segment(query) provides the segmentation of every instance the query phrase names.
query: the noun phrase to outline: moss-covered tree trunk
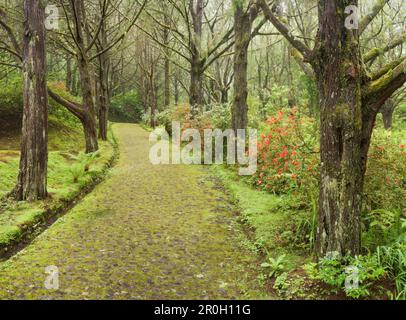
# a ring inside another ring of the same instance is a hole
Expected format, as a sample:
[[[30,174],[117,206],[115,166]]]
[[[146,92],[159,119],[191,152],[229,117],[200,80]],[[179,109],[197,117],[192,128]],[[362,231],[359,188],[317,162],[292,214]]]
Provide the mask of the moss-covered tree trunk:
[[[248,81],[247,77],[248,61],[248,50],[251,39],[252,20],[249,13],[246,13],[242,2],[236,2],[235,5],[234,24],[235,42],[234,67],[234,99],[232,109],[232,126],[235,131],[239,129],[246,129],[248,125],[248,106],[247,102],[248,94]]]
[[[23,97],[24,103],[21,148],[20,168],[15,193],[16,198],[21,201],[27,200],[32,201],[44,199],[47,195],[48,129],[48,107],[46,79],[45,29],[44,28],[44,8],[40,0],[24,0],[24,33],[23,74],[24,86]]]
[[[179,82],[177,78],[175,77],[173,85],[174,89],[174,101],[175,105],[178,105],[179,101],[180,92],[179,91]]]
[[[95,107],[93,99],[92,90],[90,75],[88,67],[88,63],[89,63],[85,57],[79,57],[78,67],[80,75],[80,81],[82,93],[83,105],[85,110],[85,114],[84,118],[82,122],[84,129],[86,148],[86,153],[90,153],[98,151],[97,129],[96,122],[96,114]]]
[[[204,105],[204,101],[203,78],[203,70],[202,65],[199,54],[197,51],[193,54],[192,58],[190,76],[190,103],[191,107],[199,108]]]
[[[362,105],[360,51],[358,31],[345,28],[345,8],[357,1],[319,1],[319,29],[320,49],[314,63],[320,96],[321,138],[321,172],[318,226],[316,246],[318,255],[322,257],[330,253],[336,253],[340,255],[359,254],[361,245],[360,238],[360,221],[365,161],[361,146],[363,125],[362,112]]]
[[[110,99],[108,86],[110,65],[110,60],[107,52],[103,52],[98,56],[99,64],[99,73],[98,77],[99,87],[99,136],[103,141],[107,141],[108,122],[109,108]],[[107,40],[107,33],[105,21],[103,21],[101,28],[100,34],[101,42],[101,48],[105,49],[108,45]]]
[[[190,47],[191,52],[190,67],[190,88],[189,92],[190,98],[190,105],[192,109],[192,114],[204,105],[204,100],[203,79],[204,69],[203,69],[205,61],[201,56],[201,47],[202,35],[203,19],[204,5],[205,5],[203,0],[189,0],[189,10],[192,16],[193,31],[193,35]]]
[[[66,59],[66,87],[69,92],[72,93],[73,89],[73,81],[72,64],[72,59],[69,55]]]
[[[76,20],[76,39],[78,50],[77,54],[78,66],[80,77],[80,82],[82,93],[83,107],[85,111],[85,115],[82,120],[81,118],[84,129],[86,148],[86,153],[96,152],[98,149],[96,110],[93,98],[93,81],[90,74],[90,64],[87,53],[87,50],[84,37],[83,24],[83,3],[79,0],[74,0],[75,5],[73,7]]]
[[[170,80],[171,82],[170,75],[170,53],[171,53],[170,49],[165,48],[164,67],[164,105],[166,108],[170,106],[171,101],[170,88]],[[165,46],[169,46],[170,42],[170,32],[166,27],[164,30],[164,34],[163,38]],[[171,21],[170,17],[166,14],[165,13],[164,20],[166,25],[170,25]]]
[[[99,86],[100,90],[99,95],[99,136],[103,141],[107,141],[108,122],[109,106],[109,96],[107,84],[108,79],[107,70],[105,71],[106,64],[102,62],[102,66],[100,72],[99,77],[99,81],[100,85]]]

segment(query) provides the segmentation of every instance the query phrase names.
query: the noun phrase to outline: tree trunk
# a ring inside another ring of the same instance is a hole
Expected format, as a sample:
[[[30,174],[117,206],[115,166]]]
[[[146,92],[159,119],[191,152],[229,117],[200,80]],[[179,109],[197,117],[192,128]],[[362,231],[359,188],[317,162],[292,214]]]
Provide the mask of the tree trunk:
[[[251,38],[251,34],[252,22],[249,14],[244,14],[244,9],[242,4],[236,4],[235,13],[234,29],[235,35],[234,73],[234,98],[232,110],[232,126],[235,131],[239,129],[246,129],[248,125],[248,106],[247,102],[248,92],[247,71],[248,65],[248,50]]]
[[[75,96],[77,96],[79,93],[77,71],[77,67],[76,65],[73,69],[72,78],[72,89],[71,93]]]
[[[178,105],[179,101],[179,82],[177,78],[175,78],[174,83],[174,95],[175,105]]]
[[[102,80],[100,80],[99,107],[99,134],[100,138],[104,141],[107,141],[108,123],[109,106],[107,105],[109,104],[108,99],[108,93],[107,88],[105,83],[104,74],[101,74]]]
[[[391,130],[392,129],[393,121],[393,116],[396,106],[393,102],[392,98],[386,101],[386,102],[382,107],[380,111],[383,117],[384,128],[387,130]]]
[[[85,110],[85,120],[82,125],[86,126],[84,129],[86,145],[86,153],[92,153],[98,150],[97,130],[96,123],[96,114],[95,107],[92,94],[92,84],[88,67],[88,61],[84,57],[80,57],[78,65],[79,72],[80,74],[82,95],[83,99],[83,106]]]
[[[23,97],[24,103],[22,133],[20,166],[17,185],[15,191],[16,199],[20,201],[33,201],[46,198],[47,194],[48,130],[48,105],[46,75],[45,32],[44,26],[45,12],[40,0],[26,0],[24,3],[24,13],[25,17],[24,26],[24,51],[23,66],[24,90]]]
[[[199,108],[204,105],[204,101],[203,80],[203,73],[200,59],[198,55],[192,58],[191,69],[190,97],[190,104],[192,108]]]
[[[168,49],[165,50],[164,65],[164,104],[165,108],[169,107],[170,105],[170,58],[169,60],[170,50]],[[168,29],[164,27],[164,44],[169,47],[170,41],[170,33]],[[170,26],[171,20],[169,16],[165,14],[165,24]]]
[[[363,126],[362,111],[360,50],[358,31],[345,29],[345,9],[352,1],[322,1],[319,5],[319,15],[320,19],[319,34],[321,46],[318,57],[314,63],[316,71],[321,104],[320,114],[321,118],[321,172],[318,225],[316,249],[319,258],[332,253],[342,256],[359,254],[361,246],[361,225],[360,220],[363,185],[366,157],[361,147]]]
[[[68,92],[72,92],[73,88],[73,82],[72,65],[72,59],[69,55],[66,60],[66,87],[68,91]]]
[[[74,8],[76,17],[76,29],[77,33],[76,38],[77,45],[79,49],[78,56],[78,68],[80,76],[80,83],[82,92],[83,106],[86,114],[82,123],[85,127],[84,129],[86,145],[86,153],[92,153],[97,151],[98,149],[96,113],[93,95],[94,82],[92,79],[90,72],[90,64],[87,56],[83,28],[83,3],[79,0],[74,0],[75,4]]]
[[[224,89],[222,89],[221,92],[221,103],[223,104],[227,104],[229,99],[228,98],[228,89],[226,88]]]
[[[165,85],[164,92],[164,105],[165,107],[169,107],[171,102],[170,99],[170,62],[168,58],[165,58],[165,67],[164,65],[165,71],[165,82],[164,87]]]
[[[204,4],[204,0],[190,0],[189,5],[189,9],[192,16],[193,28],[194,31],[193,38],[191,45],[191,50],[190,91],[190,104],[193,115],[204,105],[203,75],[203,66],[204,62],[201,57],[201,45],[202,35]]]
[[[109,104],[109,91],[108,87],[109,73],[109,69],[110,67],[108,53],[102,53],[99,57],[99,73],[98,77],[99,87],[99,136],[103,141],[107,141],[108,124]],[[102,41],[102,48],[107,48],[107,39],[106,28],[105,23],[103,23],[100,34]]]

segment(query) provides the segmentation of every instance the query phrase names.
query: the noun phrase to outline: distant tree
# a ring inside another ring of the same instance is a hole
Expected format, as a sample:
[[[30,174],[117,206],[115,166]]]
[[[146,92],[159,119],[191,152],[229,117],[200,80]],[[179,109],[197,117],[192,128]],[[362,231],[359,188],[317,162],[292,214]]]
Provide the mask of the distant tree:
[[[168,0],[168,4],[165,7],[166,12],[156,8],[152,3],[151,8],[147,9],[148,16],[154,24],[160,28],[164,28],[168,29],[171,36],[176,45],[170,46],[166,43],[152,30],[146,25],[138,25],[138,27],[152,39],[166,50],[173,53],[170,58],[171,62],[189,74],[189,86],[177,79],[186,90],[189,96],[189,103],[193,109],[202,108],[206,101],[204,93],[204,76],[208,69],[233,46],[233,27],[228,23],[227,19],[222,19],[221,10],[223,6],[223,2],[198,0]],[[187,62],[188,66],[184,66],[179,60],[175,61],[174,56]],[[215,37],[206,37],[207,33],[215,34]],[[207,9],[211,6],[217,6],[212,10]],[[164,18],[158,19],[157,15]]]

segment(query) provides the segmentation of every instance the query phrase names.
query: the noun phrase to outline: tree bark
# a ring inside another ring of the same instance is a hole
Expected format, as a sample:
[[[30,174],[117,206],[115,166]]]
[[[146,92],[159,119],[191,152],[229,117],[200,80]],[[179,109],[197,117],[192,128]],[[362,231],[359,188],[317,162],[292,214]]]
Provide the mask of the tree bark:
[[[321,173],[318,224],[316,250],[320,258],[332,253],[342,256],[359,254],[361,247],[361,225],[360,221],[363,185],[366,155],[362,155],[362,132],[363,132],[360,53],[359,36],[357,30],[349,30],[345,28],[345,8],[355,1],[339,0],[341,1],[320,1],[319,6],[319,36],[321,47],[314,63],[316,72],[321,104],[320,114],[321,118]]]
[[[383,119],[384,128],[387,130],[391,130],[392,129],[393,121],[393,115],[396,108],[396,106],[393,101],[392,99],[389,99],[382,107],[380,111],[382,115]]]
[[[204,62],[201,57],[201,46],[202,30],[203,22],[204,0],[190,0],[189,4],[189,8],[192,16],[193,28],[194,33],[191,45],[191,58],[190,62],[191,66],[190,75],[190,105],[192,109],[192,113],[204,105],[203,75],[203,70]]]
[[[171,101],[170,100],[170,68],[170,60],[169,56],[170,54],[170,50],[166,48],[165,52],[164,63],[164,105],[166,108],[170,106]],[[170,33],[168,29],[164,27],[164,35],[163,39],[166,46],[169,46],[170,42]],[[167,25],[170,25],[171,21],[168,15],[165,14],[165,18],[164,16],[166,26]]]
[[[79,59],[78,67],[80,75],[83,104],[85,111],[85,120],[81,123],[84,125],[84,129],[86,146],[86,153],[92,153],[98,150],[97,130],[96,123],[96,113],[92,93],[91,79],[88,67],[88,63],[89,63],[85,57],[81,56]]]
[[[73,81],[72,64],[72,59],[69,55],[66,59],[66,87],[69,93],[73,91]]]
[[[78,68],[80,76],[80,83],[82,92],[83,106],[85,113],[84,119],[82,121],[84,128],[86,147],[86,153],[92,153],[98,150],[97,130],[96,121],[96,113],[93,95],[93,84],[94,82],[90,74],[90,63],[87,56],[83,28],[83,3],[79,0],[74,0],[75,4],[73,8],[76,19],[76,40],[79,51],[77,54],[78,56]]]
[[[248,106],[247,102],[248,94],[248,82],[247,78],[248,58],[248,50],[251,39],[252,20],[249,13],[244,13],[244,8],[242,3],[236,3],[234,27],[235,37],[234,71],[234,99],[232,109],[232,126],[235,131],[239,129],[246,129],[248,125]]]
[[[48,105],[46,79],[46,64],[44,20],[45,15],[44,8],[40,0],[24,0],[24,13],[25,17],[24,26],[24,40],[23,71],[24,89],[23,98],[24,102],[22,136],[20,165],[17,185],[15,191],[16,199],[20,201],[33,201],[46,198],[47,194],[48,130]]]
[[[99,136],[103,141],[107,141],[108,124],[109,106],[110,101],[109,96],[109,91],[108,87],[109,75],[110,63],[107,51],[106,53],[99,54],[99,73],[98,77],[99,87]],[[106,27],[105,22],[103,22],[100,33],[101,41],[101,48],[102,50],[107,47],[107,38]]]
[[[228,98],[228,89],[226,88],[222,90],[221,91],[221,103],[223,104],[227,104],[229,99]]]
[[[175,78],[174,81],[174,101],[176,106],[178,105],[179,101],[179,82],[177,78]]]
[[[204,105],[204,98],[203,81],[203,77],[202,64],[199,56],[197,52],[192,57],[190,76],[191,76],[190,89],[190,104],[192,108],[198,108]]]

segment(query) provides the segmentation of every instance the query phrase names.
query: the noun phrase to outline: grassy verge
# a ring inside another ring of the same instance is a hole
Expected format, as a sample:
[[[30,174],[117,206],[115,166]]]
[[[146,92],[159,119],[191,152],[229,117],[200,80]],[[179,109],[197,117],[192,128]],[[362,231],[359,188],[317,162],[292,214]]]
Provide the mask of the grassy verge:
[[[82,197],[93,189],[95,185],[103,179],[118,153],[114,137],[110,129],[109,142],[100,142],[100,151],[91,157],[75,152],[71,153],[62,148],[58,151],[53,151],[49,153],[48,182],[49,199],[33,203],[5,200],[1,202],[0,211],[0,258],[6,258],[21,247],[28,243],[37,235],[64,213]],[[0,152],[0,175],[1,179],[0,198],[5,196],[15,184],[18,172],[18,152],[12,151]],[[62,143],[62,138],[58,144]]]
[[[309,276],[308,268],[313,264],[312,244],[314,239],[305,236],[314,233],[316,226],[316,205],[310,199],[309,203],[304,203],[296,194],[280,195],[275,195],[255,189],[249,185],[234,171],[223,166],[213,166],[212,170],[219,178],[239,209],[241,222],[247,231],[241,234],[241,242],[251,250],[256,252],[264,262],[261,267],[262,271],[261,279],[267,290],[284,299],[350,299],[339,287]],[[367,285],[369,293],[361,297],[365,299],[388,299],[388,293],[395,291],[391,278],[387,276]],[[337,270],[330,266],[322,275],[330,277],[333,282],[338,276]],[[364,258],[364,264],[371,263],[371,259]],[[360,264],[360,270],[366,274],[363,268]]]
[[[301,209],[302,205],[295,199],[292,196],[286,195],[281,196],[259,191],[251,187],[241,180],[237,173],[231,170],[221,166],[216,166],[212,169],[222,182],[238,207],[240,211],[242,221],[250,230],[249,234],[251,235],[249,241],[251,249],[264,254],[268,253],[273,256],[277,256],[285,254],[289,257],[289,265],[293,266],[299,261],[303,261],[303,251],[309,248],[303,248],[296,245],[300,239],[296,239],[297,223],[306,219],[310,214],[307,210]],[[292,219],[292,213],[296,217]]]
[[[313,299],[317,298],[324,299],[334,297],[328,288],[309,279],[303,269],[303,265],[312,261],[312,239],[303,239],[310,229],[314,227],[314,211],[312,203],[305,203],[293,195],[276,195],[260,191],[251,187],[235,172],[223,166],[213,166],[212,171],[219,178],[239,210],[241,223],[246,229],[240,240],[244,246],[258,254],[263,261],[261,281],[268,291],[285,299]]]

